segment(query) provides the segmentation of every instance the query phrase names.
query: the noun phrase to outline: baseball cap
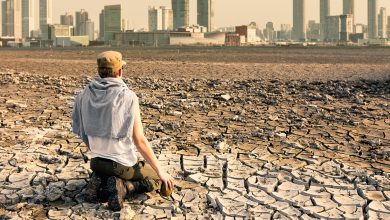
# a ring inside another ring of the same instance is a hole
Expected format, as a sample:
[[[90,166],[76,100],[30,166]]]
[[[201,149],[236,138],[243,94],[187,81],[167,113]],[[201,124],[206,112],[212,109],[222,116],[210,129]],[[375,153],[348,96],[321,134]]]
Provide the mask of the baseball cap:
[[[99,54],[97,58],[97,63],[99,68],[110,68],[115,71],[121,68],[125,65],[126,65],[126,62],[122,60],[122,55],[120,52],[114,51],[106,51],[104,52]]]

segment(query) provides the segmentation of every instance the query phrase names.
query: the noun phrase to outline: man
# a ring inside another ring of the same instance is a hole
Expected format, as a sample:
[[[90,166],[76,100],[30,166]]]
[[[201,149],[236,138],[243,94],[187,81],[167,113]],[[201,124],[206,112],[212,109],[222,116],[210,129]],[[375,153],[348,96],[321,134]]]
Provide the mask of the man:
[[[160,167],[159,163],[144,134],[140,114],[139,102],[135,93],[128,88],[122,79],[125,63],[120,52],[108,51],[98,55],[97,59],[99,78],[95,79],[76,97],[72,115],[73,122],[72,127],[74,133],[80,136],[91,152],[91,160],[90,165],[93,172],[85,192],[85,199],[90,202],[103,201],[108,201],[109,208],[114,211],[121,210],[124,196],[136,193],[150,192],[161,188],[163,195],[168,195],[172,192],[174,185],[174,179]],[[147,163],[138,160],[136,150],[143,156]]]

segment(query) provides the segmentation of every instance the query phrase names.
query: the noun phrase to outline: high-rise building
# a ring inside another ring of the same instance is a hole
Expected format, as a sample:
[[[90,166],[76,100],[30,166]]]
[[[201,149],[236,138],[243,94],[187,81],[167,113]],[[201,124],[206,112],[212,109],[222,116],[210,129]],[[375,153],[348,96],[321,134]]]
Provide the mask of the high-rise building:
[[[273,22],[268,22],[266,23],[266,27],[263,31],[263,35],[264,35],[263,37],[269,42],[271,42],[275,40],[274,36],[275,32],[274,26]]]
[[[168,30],[172,30],[173,28],[173,14],[172,10],[164,7],[160,7],[158,8],[154,7],[150,7],[148,17],[149,31]]]
[[[377,10],[377,0],[368,0],[368,37],[371,38],[376,38],[378,37],[378,33]]]
[[[162,30],[162,12],[161,8],[150,7],[148,11],[148,21],[149,31],[153,31]]]
[[[380,12],[378,16],[378,36],[381,38],[387,38],[387,17],[386,8],[382,7],[380,8]]]
[[[197,18],[198,24],[202,26],[207,27],[208,32],[212,32],[214,27],[213,21],[214,17],[214,0],[197,0]]]
[[[60,21],[61,19],[60,24],[62,25],[66,25],[73,26],[74,22],[74,18],[73,15],[67,12],[66,11],[65,15],[61,15],[60,18],[61,18]]]
[[[114,40],[114,33],[119,32],[121,32],[122,24],[122,9],[120,4],[118,5],[114,5],[104,6],[104,38],[105,42],[110,42],[108,41]]]
[[[87,21],[82,23],[80,27],[80,35],[89,36],[89,40],[92,41],[94,40],[94,31],[95,33],[94,26],[94,22],[89,19]]]
[[[4,9],[7,7],[4,7],[4,5],[5,1],[0,0],[0,26],[1,24],[0,29],[0,37],[3,36],[4,31],[5,27],[4,28],[4,24],[3,20],[4,22],[6,18],[6,11],[2,9]]]
[[[34,0],[22,0],[22,37],[25,38],[29,37],[31,36],[31,32],[34,28],[35,27],[34,23],[35,17],[35,7]]]
[[[353,18],[351,14],[346,14],[348,15],[327,16],[326,18],[325,41],[336,42],[340,41],[345,42],[350,41],[349,37],[353,30]]]
[[[167,8],[163,8],[165,9],[162,9],[162,30],[173,30],[173,13],[172,9]]]
[[[354,15],[352,14],[343,14],[345,15],[340,15],[340,41],[345,42],[350,41],[350,36],[353,32],[354,26]]]
[[[355,0],[343,0],[343,13],[344,15],[349,14],[353,15],[352,16],[353,22],[354,24],[355,16]]]
[[[326,17],[330,15],[330,0],[320,0],[320,22],[321,28],[320,32],[321,36],[321,40],[324,40],[325,36],[325,35]]]
[[[305,41],[306,39],[306,20],[305,7],[305,0],[293,0],[293,39],[296,40],[301,41]]]
[[[42,40],[48,40],[49,38],[48,34],[49,34],[48,28],[49,30],[49,24],[52,24],[52,16],[53,11],[52,6],[53,8],[52,1],[53,0],[39,0],[39,24],[41,35]]]
[[[189,24],[189,0],[172,0],[173,20],[173,28],[176,29],[183,26],[188,26]]]
[[[104,40],[104,8],[99,15],[99,40]]]
[[[75,35],[77,36],[86,35],[85,32],[85,25],[88,20],[88,11],[87,13],[84,9],[80,9],[82,10],[76,12],[76,21],[75,26],[76,24],[75,31]]]
[[[388,16],[387,19],[387,35],[389,39],[390,36],[390,16]]]
[[[4,14],[2,15],[4,27],[3,34],[5,36],[10,36],[15,37],[15,40],[21,40],[22,36],[22,0],[7,0],[3,2],[2,6],[4,7],[3,9],[3,13],[5,13],[5,17]]]

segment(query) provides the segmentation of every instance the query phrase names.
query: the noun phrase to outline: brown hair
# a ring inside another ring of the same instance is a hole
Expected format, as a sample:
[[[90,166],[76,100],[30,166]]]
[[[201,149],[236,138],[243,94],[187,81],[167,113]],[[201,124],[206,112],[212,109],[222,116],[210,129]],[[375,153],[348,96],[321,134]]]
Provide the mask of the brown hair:
[[[98,67],[98,72],[100,77],[102,78],[113,77],[117,77],[119,74],[119,70],[115,71],[114,72],[112,68],[101,67]]]

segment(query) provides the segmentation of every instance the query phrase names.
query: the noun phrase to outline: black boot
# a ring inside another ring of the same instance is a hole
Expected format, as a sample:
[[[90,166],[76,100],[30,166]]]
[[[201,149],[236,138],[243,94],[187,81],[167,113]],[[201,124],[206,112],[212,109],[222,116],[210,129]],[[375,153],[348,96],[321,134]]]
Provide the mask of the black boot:
[[[102,180],[100,176],[93,172],[91,175],[90,181],[88,183],[85,192],[85,201],[91,203],[96,203],[99,201],[98,198],[98,193],[101,183]]]
[[[108,195],[109,193],[108,201],[109,209],[113,211],[120,211],[123,206],[123,201],[127,193],[127,190],[122,179],[118,178],[114,176],[112,176],[108,178],[107,183]]]
[[[100,203],[104,203],[108,202],[109,193],[108,190],[107,183],[108,177],[106,176],[101,176],[101,184],[98,190],[98,195],[97,193],[98,200]]]

